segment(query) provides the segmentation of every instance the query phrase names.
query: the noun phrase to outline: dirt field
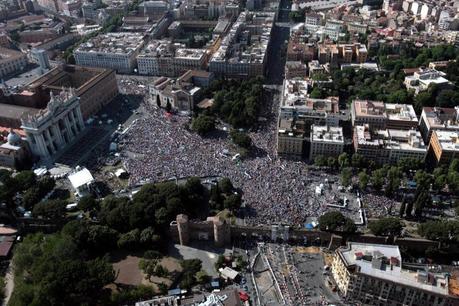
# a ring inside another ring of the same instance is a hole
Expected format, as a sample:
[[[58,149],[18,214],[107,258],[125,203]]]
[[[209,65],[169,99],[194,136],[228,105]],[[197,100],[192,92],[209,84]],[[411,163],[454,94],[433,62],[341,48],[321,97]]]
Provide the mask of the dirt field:
[[[141,258],[136,256],[128,255],[125,258],[117,262],[113,263],[113,268],[118,274],[117,278],[114,283],[129,285],[137,285],[141,284],[144,278],[143,274],[138,267],[139,262]]]
[[[163,283],[170,285],[173,281],[173,280],[181,269],[179,262],[177,259],[170,257],[164,257],[159,263],[171,273],[171,279],[152,277],[150,281],[146,279],[145,274],[140,270],[138,266],[141,259],[141,254],[128,254],[125,252],[119,252],[112,255],[113,268],[118,275],[114,283],[125,285],[131,285],[135,286],[140,284],[149,285],[156,287],[155,283]]]

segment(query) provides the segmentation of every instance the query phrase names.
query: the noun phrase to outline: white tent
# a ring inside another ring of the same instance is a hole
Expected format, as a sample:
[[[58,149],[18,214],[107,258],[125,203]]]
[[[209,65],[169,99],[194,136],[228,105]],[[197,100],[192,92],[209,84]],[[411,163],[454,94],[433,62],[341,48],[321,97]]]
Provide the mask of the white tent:
[[[85,168],[81,168],[81,169],[76,171],[71,174],[69,174],[68,178],[79,196],[83,196],[88,190],[90,184],[91,185],[94,181],[94,179],[92,175],[89,170]]]

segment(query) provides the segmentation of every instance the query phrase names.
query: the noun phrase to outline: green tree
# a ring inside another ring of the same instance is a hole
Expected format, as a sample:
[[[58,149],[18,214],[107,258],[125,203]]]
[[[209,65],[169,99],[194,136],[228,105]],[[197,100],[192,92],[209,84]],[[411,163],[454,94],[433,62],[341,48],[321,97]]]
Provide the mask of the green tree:
[[[167,269],[160,264],[157,264],[155,268],[154,273],[153,275],[157,277],[164,278],[165,278],[169,277],[170,273]]]
[[[240,194],[232,194],[228,196],[227,196],[223,204],[225,208],[225,209],[229,209],[230,211],[234,211],[240,208],[242,200]]]
[[[91,196],[85,196],[81,198],[80,199],[78,202],[78,209],[85,211],[89,211],[95,209],[97,209],[97,201]]]
[[[342,232],[352,233],[356,231],[356,227],[352,225],[353,221],[348,218],[344,217],[340,212],[336,211],[327,212],[319,217],[319,226],[320,230],[324,231],[328,231],[332,232],[341,230]]]
[[[218,185],[220,189],[222,192],[227,194],[231,193],[234,189],[233,185],[230,179],[228,178],[222,178],[218,183]]]
[[[340,168],[344,168],[349,166],[349,159],[348,154],[344,152],[338,156],[338,161]]]
[[[327,166],[331,169],[335,169],[337,166],[337,161],[336,159],[332,157],[328,157],[327,162]]]
[[[374,235],[381,236],[399,236],[403,227],[399,219],[391,217],[387,217],[389,218],[382,218],[376,221],[373,221],[368,224],[368,226],[371,231]]]
[[[361,171],[358,176],[359,176],[359,185],[360,189],[364,191],[367,187],[369,182],[369,178],[368,174],[364,171]]]
[[[318,167],[323,167],[327,165],[327,160],[324,156],[320,155],[318,156],[316,156],[314,160],[314,165]]]
[[[209,282],[210,278],[207,273],[203,270],[201,270],[196,273],[196,279],[197,283],[198,283],[202,285],[207,284]]]
[[[372,172],[371,181],[373,188],[379,191],[382,187],[384,185],[385,179],[385,174],[383,169],[378,169]]]
[[[35,205],[32,212],[34,216],[40,216],[46,219],[61,219],[65,216],[66,210],[66,202],[61,200],[48,200],[39,203]]]
[[[230,133],[230,135],[232,139],[233,142],[240,147],[245,148],[247,149],[251,147],[252,143],[252,141],[250,137],[249,137],[247,133],[236,131],[238,130],[232,130]]]
[[[341,184],[346,187],[350,185],[351,185],[352,179],[352,172],[351,168],[343,168],[341,171]]]
[[[205,115],[199,115],[198,117],[193,119],[192,124],[192,129],[196,132],[201,135],[204,135],[215,129],[215,121],[212,117]]]

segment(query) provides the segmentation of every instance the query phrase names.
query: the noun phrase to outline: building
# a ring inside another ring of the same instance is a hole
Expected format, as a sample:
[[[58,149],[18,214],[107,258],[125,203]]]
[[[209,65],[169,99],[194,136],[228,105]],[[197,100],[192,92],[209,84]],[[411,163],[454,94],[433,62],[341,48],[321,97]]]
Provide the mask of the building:
[[[334,67],[339,67],[337,66],[343,63],[365,63],[367,59],[368,53],[366,46],[363,44],[357,43],[352,44],[323,44],[319,45],[318,54],[318,59],[320,64],[328,63]]]
[[[27,164],[30,160],[30,152],[27,144],[17,132],[11,129],[7,136],[4,142],[0,146],[0,166],[15,169],[21,168]]]
[[[443,76],[446,76],[446,73],[432,69],[428,68],[424,69],[419,67],[419,70],[415,72],[412,76],[406,76],[404,82],[405,85],[408,90],[413,89],[416,95],[420,92],[427,90],[430,84],[435,84],[439,87],[443,88],[448,86],[452,84]]]
[[[85,67],[74,65],[62,65],[51,70],[34,81],[27,86],[27,91],[34,93],[52,91],[56,94],[60,91],[62,87],[71,87],[75,89],[75,93],[79,98],[81,112],[85,121],[101,110],[101,108],[111,102],[119,94],[116,76],[114,70],[108,69]]]
[[[444,165],[448,165],[452,160],[459,157],[459,131],[454,131],[434,130],[431,135],[428,151],[428,156],[427,161],[430,166]]]
[[[459,301],[456,297],[449,294],[449,276],[445,273],[435,273],[428,270],[420,269],[416,272],[402,268],[402,258],[398,246],[390,245],[366,244],[353,242],[349,242],[346,247],[342,247],[336,250],[331,268],[332,274],[339,290],[347,299],[373,305],[384,306],[409,305],[426,306],[448,306],[457,305]]]
[[[79,98],[77,97],[74,89],[70,88],[69,90],[64,90],[57,96],[51,93],[51,97],[46,108],[33,113],[24,114],[21,127],[25,132],[27,140],[33,154],[39,158],[43,162],[50,162],[67,148],[71,144],[78,139],[78,137],[83,131],[85,126],[80,107]]]
[[[338,127],[324,126],[312,125],[311,129],[310,138],[310,143],[309,160],[314,160],[316,156],[334,157],[338,156],[343,152],[345,143],[343,133],[343,127]]]
[[[327,71],[326,70],[324,66],[320,64],[318,60],[313,60],[308,63],[308,74],[310,78],[314,78],[312,77],[323,74]]]
[[[153,83],[150,87],[150,94],[153,102],[157,104],[158,98],[160,102],[160,106],[166,108],[168,104],[174,109],[180,111],[180,112],[191,113],[199,100],[198,98],[201,90],[201,88],[195,86],[191,83],[177,82],[169,78],[161,77]]]
[[[50,69],[51,66],[50,65],[49,58],[46,50],[41,49],[37,49],[33,48],[31,52],[32,56],[34,59],[39,65],[43,72],[44,72]]]
[[[10,75],[15,74],[21,71],[26,67],[28,63],[26,54],[21,52],[6,48],[0,47],[0,79]]]
[[[198,294],[196,293],[191,297],[180,298],[181,293],[179,289],[178,296],[171,295],[171,291],[168,296],[155,298],[151,300],[136,302],[135,306],[204,306],[240,306],[244,305],[242,301],[244,297],[235,289],[227,289],[221,291],[210,293],[204,293]]]
[[[142,34],[134,33],[108,33],[99,35],[80,45],[74,52],[75,61],[77,65],[84,66],[104,68],[114,69],[119,73],[129,73],[133,72],[137,65],[137,57],[139,53],[144,45],[144,38]]]
[[[203,68],[208,58],[208,51],[205,49],[201,49],[185,48],[185,45],[181,44],[175,44],[168,40],[152,40],[146,47],[137,57],[137,61],[139,74],[161,76],[176,77],[189,70],[199,70]]]
[[[295,118],[280,118],[278,123],[277,144],[277,154],[281,157],[291,159],[298,160],[302,159],[305,155],[305,145],[306,131],[305,124],[304,120],[299,119]]]
[[[414,158],[422,161],[426,158],[427,148],[421,136],[420,132],[415,129],[408,130],[392,129],[382,129],[370,128],[369,124],[365,124],[363,125],[355,125],[354,130],[353,141],[355,153],[362,155],[368,160],[372,160],[378,164],[395,163],[402,158]]]
[[[285,64],[285,78],[289,79],[298,78],[306,78],[308,75],[308,66],[305,64],[299,61],[287,61]]]
[[[152,18],[154,20],[159,20],[164,14],[168,12],[171,8],[169,1],[157,0],[153,1],[145,1],[139,4],[139,12],[142,12],[143,16]]]
[[[389,128],[394,129],[411,129],[416,128],[418,124],[418,120],[413,107],[411,105],[401,104],[396,104],[384,103],[380,101],[360,100],[353,100],[351,107],[352,126],[368,124],[370,128],[383,129]]]
[[[423,136],[423,139],[427,145],[430,141],[431,136],[434,130],[447,131],[459,131],[459,107],[452,108],[432,107],[424,107],[422,111],[420,120],[419,124],[419,128]]]
[[[274,23],[275,13],[269,12],[241,12],[237,19],[233,24],[227,35],[223,39],[217,51],[212,55],[209,65],[209,71],[215,73],[217,76],[226,77],[247,78],[265,75],[267,66],[268,54],[268,50],[270,43],[272,30]]]

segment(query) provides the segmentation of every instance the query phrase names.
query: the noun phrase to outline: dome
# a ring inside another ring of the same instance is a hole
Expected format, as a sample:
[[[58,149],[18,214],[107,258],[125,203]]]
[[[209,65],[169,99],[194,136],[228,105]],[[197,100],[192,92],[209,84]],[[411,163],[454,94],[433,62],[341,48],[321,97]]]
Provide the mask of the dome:
[[[8,144],[12,145],[16,145],[17,144],[21,141],[21,137],[13,131],[11,130],[7,137],[7,140]]]

